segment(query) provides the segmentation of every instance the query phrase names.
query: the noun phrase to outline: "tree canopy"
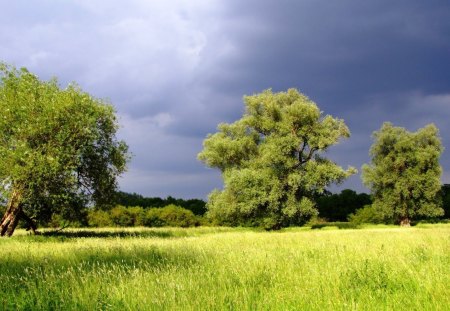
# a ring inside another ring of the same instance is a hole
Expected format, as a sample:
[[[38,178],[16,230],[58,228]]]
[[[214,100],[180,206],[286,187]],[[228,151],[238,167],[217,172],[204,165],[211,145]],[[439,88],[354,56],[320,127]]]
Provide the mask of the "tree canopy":
[[[0,187],[1,195],[8,200],[6,212],[0,224],[1,235],[9,235],[13,233],[19,219],[24,218],[32,225],[32,218],[50,217],[52,213],[76,214],[83,206],[92,202],[99,205],[108,203],[116,189],[116,177],[124,171],[128,157],[126,144],[115,137],[118,126],[114,110],[112,106],[82,91],[77,85],[73,84],[64,89],[60,88],[56,79],[42,81],[25,69],[18,70],[2,63],[0,67],[0,110],[2,114],[0,118]]]
[[[323,156],[323,152],[343,138],[349,137],[350,133],[343,120],[328,115],[324,116],[315,103],[295,89],[290,89],[286,92],[274,93],[270,90],[251,96],[244,97],[246,111],[242,118],[231,124],[223,123],[218,126],[218,132],[207,137],[204,141],[203,150],[197,157],[207,165],[221,170],[224,182],[223,191],[216,190],[211,193],[207,204],[208,214],[219,222],[227,224],[243,224],[275,229],[294,224],[300,224],[317,213],[313,199],[316,194],[321,193],[329,184],[341,182],[356,171],[353,167],[345,170]]]
[[[436,126],[431,124],[415,132],[410,132],[401,127],[396,127],[389,123],[384,123],[380,130],[373,134],[374,142],[370,150],[371,164],[363,166],[363,181],[372,192],[374,201],[374,206],[380,214],[403,225],[409,225],[411,219],[422,217],[437,217],[443,214],[442,204],[440,196],[441,184],[440,178],[442,171],[439,161],[443,149]]]

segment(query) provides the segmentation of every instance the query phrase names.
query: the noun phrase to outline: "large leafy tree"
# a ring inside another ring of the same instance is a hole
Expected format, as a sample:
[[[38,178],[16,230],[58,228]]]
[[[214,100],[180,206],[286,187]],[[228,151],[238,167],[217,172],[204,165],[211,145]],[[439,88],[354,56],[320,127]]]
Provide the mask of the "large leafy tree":
[[[373,134],[374,142],[370,150],[372,164],[363,166],[363,181],[372,191],[374,202],[374,208],[386,219],[393,220],[402,225],[409,225],[411,219],[423,217],[435,217],[443,214],[441,199],[439,193],[441,189],[441,183],[440,178],[442,170],[438,160],[443,150],[436,126],[431,124],[415,132],[410,132],[401,127],[396,127],[389,123],[384,123],[380,130]]]
[[[251,96],[244,97],[246,110],[242,118],[231,124],[219,124],[217,133],[208,136],[204,142],[204,150],[197,156],[209,166],[220,169],[224,180],[224,187],[222,191],[216,190],[211,193],[207,205],[209,215],[218,222],[233,225],[240,224],[262,226],[268,229],[276,229],[293,224],[300,224],[317,213],[313,199],[315,195],[322,192],[330,183],[339,182],[356,171],[353,167],[345,170],[323,156],[324,151],[344,137],[349,137],[350,133],[344,121],[330,116],[323,116],[317,105],[295,89],[290,89],[286,92],[274,93],[270,90]]]
[[[11,236],[20,218],[26,220],[34,232],[35,226],[33,219],[47,218],[56,213],[75,216],[87,204],[107,204],[116,188],[116,176],[123,172],[128,158],[126,144],[114,138],[118,127],[113,107],[80,90],[76,85],[70,85],[64,89],[60,88],[56,80],[42,81],[25,69],[16,69],[1,63],[0,68],[0,186],[1,196],[7,199],[6,211],[0,223],[0,234]]]

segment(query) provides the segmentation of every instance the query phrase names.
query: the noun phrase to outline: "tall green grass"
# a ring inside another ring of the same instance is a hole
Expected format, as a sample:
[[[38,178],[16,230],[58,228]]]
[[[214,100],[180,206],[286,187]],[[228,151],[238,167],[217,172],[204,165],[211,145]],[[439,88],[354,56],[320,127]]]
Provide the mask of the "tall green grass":
[[[21,310],[450,310],[450,225],[440,225],[421,228],[374,228],[355,230],[318,230],[290,229],[279,232],[265,232],[252,230],[223,228],[162,229],[114,229],[70,231],[64,234],[34,237],[20,234],[10,239],[0,239],[0,310]]]

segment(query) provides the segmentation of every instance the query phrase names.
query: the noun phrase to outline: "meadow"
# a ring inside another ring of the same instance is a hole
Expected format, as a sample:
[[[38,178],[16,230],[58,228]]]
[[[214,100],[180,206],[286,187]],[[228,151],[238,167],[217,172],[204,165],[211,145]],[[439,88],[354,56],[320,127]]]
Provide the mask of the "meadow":
[[[290,228],[275,233],[241,228],[168,228],[88,229],[66,230],[57,234],[44,236],[30,236],[19,229],[14,237],[0,239],[0,309],[5,310],[404,310],[450,310],[450,225],[424,225],[410,228],[386,227],[382,226],[343,230],[328,228],[313,230],[309,228]]]

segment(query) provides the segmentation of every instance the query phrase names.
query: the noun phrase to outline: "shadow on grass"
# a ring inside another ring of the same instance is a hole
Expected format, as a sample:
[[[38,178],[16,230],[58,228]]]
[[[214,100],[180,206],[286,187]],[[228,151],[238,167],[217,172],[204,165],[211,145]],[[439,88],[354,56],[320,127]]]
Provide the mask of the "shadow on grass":
[[[138,290],[143,291],[148,282],[159,282],[157,278],[161,275],[174,273],[189,276],[189,271],[193,266],[197,270],[204,266],[205,261],[210,257],[204,252],[199,252],[189,247],[168,247],[164,245],[154,245],[144,240],[131,243],[129,239],[111,240],[100,239],[78,243],[30,243],[24,240],[14,243],[15,250],[5,256],[0,256],[0,310],[116,310],[129,309],[130,305],[116,307],[123,299],[120,293],[120,301],[116,297],[115,290],[122,292],[121,286],[134,286]],[[45,236],[44,240],[54,239]],[[96,237],[100,232],[95,232]],[[149,292],[150,298],[153,293]]]
[[[358,229],[361,227],[358,225],[353,223],[347,222],[331,222],[327,223],[321,223],[313,224],[311,227],[311,229],[320,229],[330,227],[335,227],[339,229]]]
[[[165,230],[158,230],[153,231],[149,230],[137,231],[115,230],[110,231],[88,230],[77,230],[75,231],[47,231],[40,234],[39,236],[46,237],[54,237],[63,239],[66,238],[70,239],[77,238],[134,238],[138,237],[145,238],[150,238],[154,237],[159,238],[164,238],[181,237],[188,236],[181,231],[176,233],[176,235],[173,231]]]
[[[63,279],[67,277],[76,279],[82,276],[95,279],[108,277],[112,280],[116,277],[128,277],[132,271],[165,271],[173,269],[188,269],[189,267],[201,265],[206,255],[189,249],[181,248],[166,248],[144,243],[130,246],[126,240],[104,244],[101,240],[86,247],[76,244],[61,248],[46,244],[41,244],[38,256],[33,249],[32,254],[18,253],[4,258],[0,262],[0,284],[9,284],[10,289],[22,291],[33,282],[44,282],[48,277],[52,280]],[[2,289],[0,290],[1,297]]]

